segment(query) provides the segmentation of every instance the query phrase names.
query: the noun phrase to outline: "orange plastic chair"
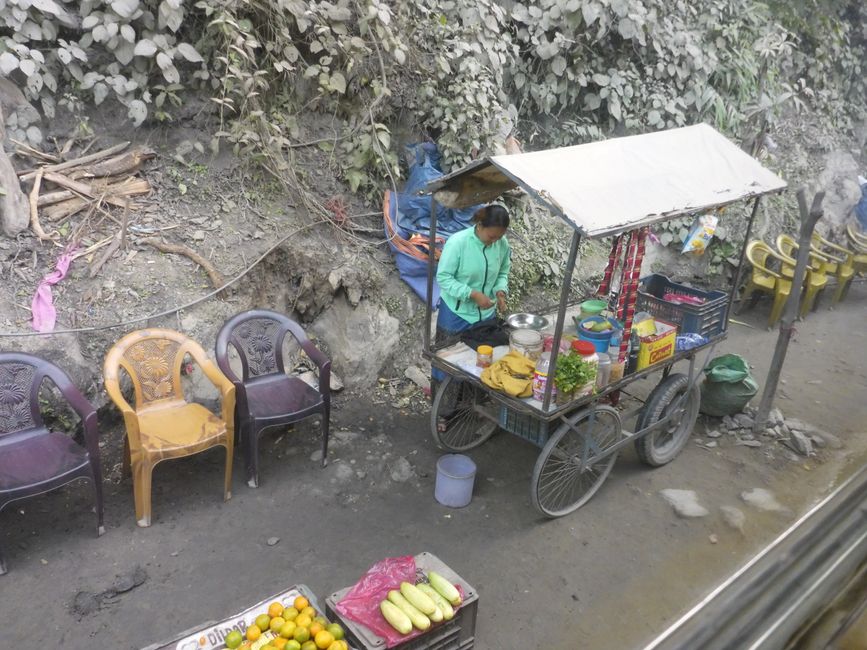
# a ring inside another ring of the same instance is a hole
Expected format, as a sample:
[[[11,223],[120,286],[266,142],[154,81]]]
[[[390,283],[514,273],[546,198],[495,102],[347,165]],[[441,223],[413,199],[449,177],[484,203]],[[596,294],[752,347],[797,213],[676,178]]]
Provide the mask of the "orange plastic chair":
[[[837,304],[846,294],[855,273],[854,253],[848,249],[823,238],[820,234],[814,232],[812,236],[811,247],[817,252],[825,256],[829,261],[826,266],[827,271],[836,278],[837,285],[832,304]],[[841,258],[833,253],[843,254]]]
[[[756,290],[773,296],[773,303],[768,322],[768,328],[772,327],[781,317],[782,311],[791,292],[792,282],[781,273],[770,268],[770,263],[775,260],[782,266],[784,262],[783,258],[767,245],[764,241],[754,240],[747,245],[746,256],[752,266],[752,272],[744,287],[737,313],[741,312]]]
[[[124,470],[132,469],[136,517],[139,526],[146,527],[151,524],[151,477],[154,466],[163,460],[191,455],[215,446],[226,447],[226,459],[224,483],[224,500],[231,499],[232,462],[234,433],[235,387],[209,358],[198,343],[173,330],[156,328],[132,332],[118,341],[107,354],[104,366],[105,387],[111,399],[123,414],[126,430]],[[182,365],[187,354],[197,363],[205,375],[221,392],[221,417],[216,416],[203,406],[185,401],[180,379]],[[119,377],[121,368],[130,376],[135,394],[135,408],[131,406],[122,394]]]
[[[817,296],[827,285],[827,268],[828,258],[811,250],[809,254],[809,262],[804,280],[804,294],[799,315],[803,319],[814,306]],[[793,278],[796,261],[796,257],[799,247],[796,241],[790,236],[783,233],[777,237],[776,244],[779,253],[784,259],[782,274],[788,278]]]

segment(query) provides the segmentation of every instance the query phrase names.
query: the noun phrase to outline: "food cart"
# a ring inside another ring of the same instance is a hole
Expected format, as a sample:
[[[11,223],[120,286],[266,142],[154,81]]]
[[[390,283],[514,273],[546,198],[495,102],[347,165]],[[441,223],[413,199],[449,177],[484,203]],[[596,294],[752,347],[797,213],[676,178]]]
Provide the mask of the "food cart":
[[[531,478],[531,501],[543,516],[559,517],[577,510],[593,496],[610,472],[622,447],[634,443],[640,459],[652,467],[669,463],[685,446],[698,415],[700,400],[698,380],[716,345],[726,337],[728,317],[741,277],[746,248],[762,195],[782,191],[786,183],[707,124],[698,125],[550,150],[485,158],[433,181],[427,187],[431,202],[430,239],[437,240],[437,205],[456,209],[489,202],[518,187],[574,230],[557,308],[550,316],[554,323],[552,349],[558,352],[568,317],[577,309],[569,300],[573,274],[582,238],[595,239],[637,233],[663,221],[699,214],[751,198],[752,206],[734,279],[716,314],[719,323],[709,333],[704,344],[674,354],[611,383],[595,393],[558,406],[552,398],[552,382],[548,380],[543,400],[514,398],[484,385],[472,365],[476,355],[468,346],[437,343],[431,335],[433,307],[427,300],[424,354],[446,376],[433,396],[431,427],[436,444],[450,451],[465,451],[479,446],[501,428],[542,447]],[[641,406],[621,411],[609,403],[634,381],[658,373],[662,377]],[[436,248],[429,248],[427,296],[432,295]],[[671,373],[673,365],[687,360],[687,373]],[[624,342],[630,337],[631,313],[624,326]],[[554,377],[558,354],[552,354],[549,376]],[[445,414],[449,419],[444,431],[439,430]],[[628,297],[634,310],[635,295]]]

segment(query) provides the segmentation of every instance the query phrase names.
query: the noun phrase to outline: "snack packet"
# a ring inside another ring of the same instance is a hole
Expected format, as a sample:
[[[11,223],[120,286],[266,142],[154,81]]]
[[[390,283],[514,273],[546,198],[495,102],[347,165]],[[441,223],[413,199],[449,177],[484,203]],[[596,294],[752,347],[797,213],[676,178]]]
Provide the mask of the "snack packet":
[[[718,217],[710,214],[705,214],[696,217],[684,242],[682,253],[692,253],[698,255],[703,254],[714,235],[718,222]]]

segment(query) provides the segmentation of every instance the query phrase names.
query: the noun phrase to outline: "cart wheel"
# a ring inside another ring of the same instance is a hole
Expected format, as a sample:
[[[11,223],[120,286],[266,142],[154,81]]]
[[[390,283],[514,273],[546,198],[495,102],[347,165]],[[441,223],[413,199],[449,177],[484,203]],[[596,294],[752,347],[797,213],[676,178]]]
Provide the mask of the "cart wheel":
[[[496,423],[479,412],[479,408],[490,404],[490,398],[480,389],[469,382],[447,377],[440,385],[433,402],[431,412],[431,428],[434,439],[438,446],[446,450],[455,452],[466,451],[480,445],[493,435],[497,428]]]
[[[622,435],[622,426],[620,416],[616,410],[607,406],[599,406],[592,409],[586,409],[568,419],[573,424],[564,423],[560,425],[545,445],[535,465],[531,485],[531,497],[534,507],[543,515],[553,518],[569,514],[584,505],[595,493],[609,474],[616,460],[617,452],[600,460],[593,460],[602,452],[618,441]]]
[[[651,392],[638,418],[636,426],[638,433],[669,415],[677,402],[677,411],[672,420],[664,427],[642,436],[635,441],[636,452],[642,462],[653,467],[665,465],[676,457],[687,443],[698,415],[701,396],[697,381],[690,390],[688,376],[681,373],[675,373],[662,380]]]

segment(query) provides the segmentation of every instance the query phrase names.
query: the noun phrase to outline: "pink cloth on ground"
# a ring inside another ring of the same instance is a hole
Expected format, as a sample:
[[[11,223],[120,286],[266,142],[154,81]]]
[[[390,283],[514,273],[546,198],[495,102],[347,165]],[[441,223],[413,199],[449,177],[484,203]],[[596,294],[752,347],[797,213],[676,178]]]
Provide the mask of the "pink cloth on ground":
[[[56,323],[56,310],[54,306],[51,286],[57,284],[66,276],[72,260],[72,250],[67,249],[58,259],[54,271],[43,277],[33,297],[31,305],[32,315],[32,327],[39,332],[48,332],[53,331]]]

